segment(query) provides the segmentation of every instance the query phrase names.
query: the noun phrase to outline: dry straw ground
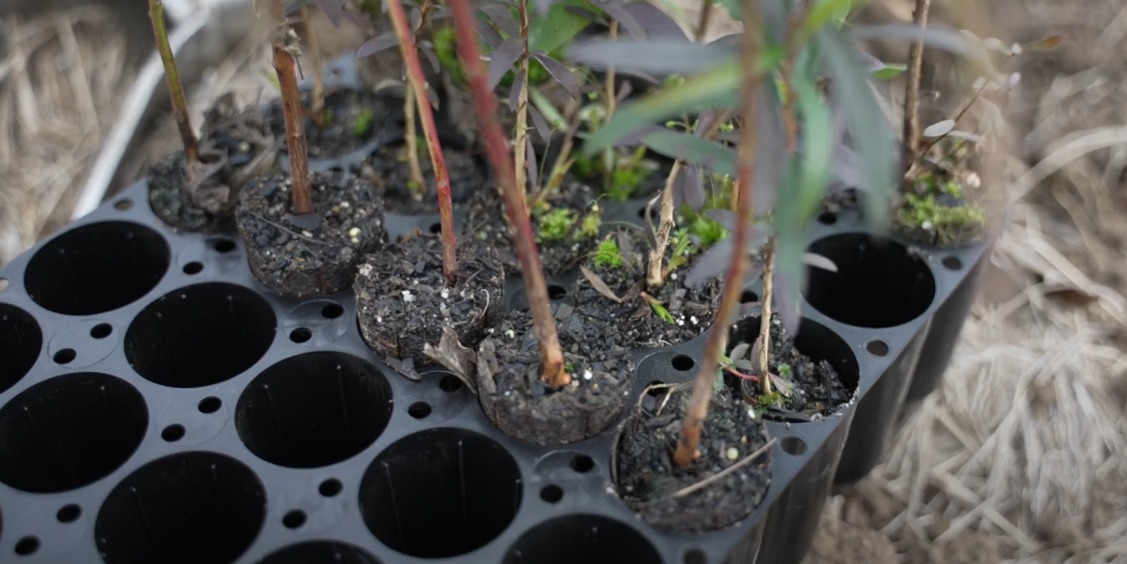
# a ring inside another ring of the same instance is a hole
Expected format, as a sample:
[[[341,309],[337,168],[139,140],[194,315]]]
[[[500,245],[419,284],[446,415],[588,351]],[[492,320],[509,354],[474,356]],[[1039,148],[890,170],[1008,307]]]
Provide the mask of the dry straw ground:
[[[952,562],[1127,562],[1127,356],[1127,298],[1127,191],[1127,59],[1127,8],[1121,0],[992,0],[995,19],[1008,25],[996,34],[1015,42],[1052,32],[1067,33],[1071,41],[1061,50],[1024,63],[1022,92],[1014,120],[1018,151],[1008,171],[1008,193],[1014,200],[1010,219],[943,386],[905,423],[888,451],[888,461],[863,482],[831,497],[816,547],[807,562]],[[105,8],[73,8],[24,18],[5,15],[0,34],[0,264],[57,228],[66,217],[138,63],[127,39],[134,17],[121,22]],[[239,90],[242,103],[251,103],[267,86],[268,62],[255,46],[258,32],[247,32],[247,39],[192,92],[197,111],[228,88]],[[157,154],[176,146],[174,130],[166,118],[153,133],[152,153]],[[883,0],[888,15],[904,17],[911,11],[906,0]],[[334,52],[349,48],[359,38],[330,33]]]

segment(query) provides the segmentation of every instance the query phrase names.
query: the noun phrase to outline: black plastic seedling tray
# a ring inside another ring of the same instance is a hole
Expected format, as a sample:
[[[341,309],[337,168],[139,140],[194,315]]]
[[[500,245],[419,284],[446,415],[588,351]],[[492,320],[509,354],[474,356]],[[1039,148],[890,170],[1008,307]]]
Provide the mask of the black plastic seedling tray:
[[[836,262],[839,273],[811,272],[797,347],[806,354],[832,362],[848,385],[857,385],[857,401],[821,421],[770,424],[771,485],[759,509],[735,527],[703,535],[668,534],[641,522],[614,493],[609,470],[615,427],[590,440],[560,448],[538,448],[504,435],[485,418],[474,395],[449,373],[434,370],[413,382],[379,361],[359,336],[352,293],[316,299],[288,299],[266,289],[250,273],[239,237],[171,232],[149,209],[145,183],[141,181],[0,269],[0,425],[0,561],[68,563],[289,562],[375,563],[454,562],[531,564],[584,562],[797,563],[806,551],[831,484],[861,478],[874,466],[913,380],[922,351],[934,351],[929,371],[946,365],[951,346],[970,300],[947,305],[953,292],[983,258],[984,245],[943,254],[869,238],[855,210],[824,216],[810,230],[811,249]],[[674,347],[638,351],[633,394],[637,398],[649,383],[686,381],[695,375],[704,337]],[[436,217],[387,217],[389,236],[435,225]],[[638,222],[637,202],[608,207],[609,219]],[[566,290],[574,280],[553,280]]]

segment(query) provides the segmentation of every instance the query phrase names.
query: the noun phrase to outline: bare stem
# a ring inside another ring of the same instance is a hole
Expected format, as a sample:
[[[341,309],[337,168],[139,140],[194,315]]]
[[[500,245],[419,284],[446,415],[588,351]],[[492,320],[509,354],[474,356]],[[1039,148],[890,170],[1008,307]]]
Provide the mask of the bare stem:
[[[387,0],[388,10],[398,37],[401,51],[408,70],[408,78],[413,91],[419,118],[422,124],[431,159],[436,185],[440,213],[441,233],[443,248],[443,272],[450,285],[456,282],[457,262],[449,178],[439,140],[429,99],[423,70],[419,60],[418,53],[405,11],[400,0]]]
[[[674,226],[674,205],[673,190],[675,181],[683,166],[682,161],[676,160],[673,164],[665,182],[660,201],[659,223],[655,238],[655,245],[650,250],[647,266],[647,288],[652,290],[660,287],[664,282],[663,264],[665,251],[669,243],[671,233]]]
[[[310,8],[308,6],[302,9],[302,15],[313,68],[313,82],[311,112],[317,122],[322,123],[322,114],[325,104],[325,86],[321,58],[320,42],[312,21]]]
[[[702,429],[708,415],[710,403],[719,370],[719,358],[727,343],[730,322],[737,308],[742,291],[747,262],[747,247],[753,216],[752,202],[754,191],[752,169],[757,150],[756,128],[752,122],[756,92],[763,74],[750,70],[755,68],[755,60],[761,50],[760,37],[761,29],[758,0],[743,0],[743,38],[742,53],[744,73],[742,84],[742,99],[745,119],[741,131],[741,153],[738,184],[737,218],[730,263],[726,275],[723,293],[714,322],[709,332],[703,362],[694,382],[693,389],[674,456],[674,462],[680,467],[686,467],[700,455],[699,448]]]
[[[773,240],[763,247],[764,270],[762,274],[763,284],[763,290],[761,300],[761,313],[759,339],[758,370],[761,380],[762,390],[765,395],[771,393],[771,380],[769,374],[770,340],[770,334],[772,311],[773,287],[773,275],[775,259]]]
[[[404,98],[404,132],[409,172],[411,181],[420,191],[425,186],[425,182],[418,154],[418,138],[416,130],[416,103],[413,89],[408,88]]]
[[[527,154],[529,86],[529,66],[530,62],[528,5],[527,0],[517,1],[520,24],[519,31],[523,46],[523,50],[520,61],[520,83],[516,87],[520,89],[516,110],[516,122],[514,128],[514,167],[516,183],[520,190],[523,198],[527,185],[527,173],[526,168]]]
[[[906,88],[904,110],[904,128],[903,132],[904,140],[911,155],[915,155],[919,148],[920,137],[919,112],[919,94],[921,79],[924,44],[922,37],[911,45],[909,57],[908,82]],[[926,28],[931,0],[915,0],[915,9],[913,15],[913,23],[922,31]]]
[[[189,161],[199,161],[198,140],[193,131],[190,121],[186,99],[170,44],[164,18],[163,4],[162,0],[149,0],[149,13],[157,45],[165,70],[167,83],[170,93],[173,109],[184,149],[185,158]]]
[[[555,321],[549,305],[547,288],[522,188],[517,185],[513,167],[498,114],[498,100],[487,84],[486,69],[482,62],[474,24],[475,20],[469,0],[450,0],[449,5],[454,19],[457,46],[462,63],[468,75],[475,109],[485,142],[487,155],[502,187],[503,196],[522,268],[524,280],[542,360],[542,379],[548,386],[559,388],[569,384],[572,378],[565,369]]]
[[[282,9],[282,0],[274,0],[274,14],[279,23],[278,35],[273,43],[273,64],[278,76],[282,93],[287,137],[287,144],[291,171],[292,193],[292,211],[296,214],[305,214],[314,212],[308,161],[308,153],[297,77],[295,68],[296,64],[293,52],[297,49]]]

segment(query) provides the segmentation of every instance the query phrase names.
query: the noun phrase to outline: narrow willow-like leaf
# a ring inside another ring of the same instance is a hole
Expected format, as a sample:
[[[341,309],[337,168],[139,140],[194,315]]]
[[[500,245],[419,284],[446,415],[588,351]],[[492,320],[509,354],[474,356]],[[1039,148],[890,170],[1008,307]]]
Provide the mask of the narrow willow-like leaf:
[[[806,241],[801,237],[793,238],[789,236],[784,239],[776,238],[776,260],[772,274],[773,290],[772,299],[775,311],[785,331],[793,338],[798,337],[801,321],[800,298],[802,289],[805,283],[805,269],[802,262],[802,249]]]
[[[495,89],[504,77],[512,68],[515,63],[522,55],[524,46],[522,41],[518,36],[504,41],[492,53],[488,68],[487,83],[490,89]]]
[[[618,71],[692,75],[701,73],[734,60],[738,54],[736,50],[710,44],[688,43],[678,39],[624,40],[592,40],[576,43],[566,53],[568,59],[596,69],[614,68]]]
[[[642,138],[642,143],[655,152],[671,158],[681,160],[687,163],[699,165],[715,173],[733,176],[737,174],[737,155],[735,150],[723,144],[701,138],[689,133],[667,130],[653,133]]]
[[[921,134],[925,137],[931,137],[931,138],[944,136],[953,130],[956,124],[955,120],[947,119],[927,126]]]
[[[896,185],[894,181],[899,160],[893,133],[881,110],[874,91],[866,78],[866,74],[847,43],[835,28],[823,28],[817,37],[822,48],[823,71],[832,79],[831,92],[840,99],[843,108],[849,109],[845,112],[849,132],[861,161],[861,170],[865,176],[866,185],[862,191],[866,199],[866,215],[871,229],[879,233],[886,231],[889,225],[891,201]]]
[[[847,14],[852,4],[852,0],[816,0],[808,11],[806,17],[802,23],[802,29],[805,34],[812,34],[830,22],[841,18],[843,12]]]
[[[962,32],[947,28],[933,27],[922,29],[916,26],[908,24],[883,24],[881,25],[855,26],[849,32],[849,38],[855,40],[899,40],[909,42],[923,41],[925,45],[965,56],[974,55],[977,49],[973,47]]]
[[[552,52],[570,41],[591,23],[591,19],[579,15],[569,10],[571,6],[589,9],[595,8],[592,4],[585,0],[565,0],[555,3],[543,15],[533,18],[529,25],[529,35],[530,51]]]
[[[689,40],[681,26],[667,12],[648,2],[635,1],[626,3],[624,8],[645,31],[647,38],[652,39],[666,38],[671,39]]]
[[[609,16],[618,22],[619,26],[625,31],[627,35],[637,40],[644,40],[647,36],[646,30],[635,20],[631,12],[625,9],[625,3],[620,0],[602,0],[596,3]]]
[[[589,157],[606,147],[641,128],[654,125],[684,112],[733,107],[738,101],[738,88],[740,73],[738,61],[733,60],[719,66],[707,73],[691,78],[680,85],[659,90],[653,94],[622,106],[607,123],[585,139],[583,146],[583,154]]]
[[[797,193],[781,195],[785,198],[795,198],[797,202],[796,216],[788,219],[803,224],[816,212],[825,196],[826,188],[830,178],[833,158],[833,140],[834,124],[830,110],[823,100],[816,84],[817,76],[816,72],[811,72],[809,76],[805,73],[795,73],[792,82],[798,108],[801,114],[802,132],[801,138],[802,150],[799,181]]]
[[[359,47],[356,56],[359,58],[363,58],[385,50],[398,45],[398,39],[394,32],[386,32],[368,40]]]
[[[580,97],[580,92],[583,82],[583,78],[555,59],[543,53],[533,53],[532,57],[543,65],[550,75],[572,96],[576,98]]]
[[[506,3],[483,6],[480,9],[496,27],[500,33],[509,38],[518,38],[520,33],[519,25],[516,20],[513,14],[511,5]]]

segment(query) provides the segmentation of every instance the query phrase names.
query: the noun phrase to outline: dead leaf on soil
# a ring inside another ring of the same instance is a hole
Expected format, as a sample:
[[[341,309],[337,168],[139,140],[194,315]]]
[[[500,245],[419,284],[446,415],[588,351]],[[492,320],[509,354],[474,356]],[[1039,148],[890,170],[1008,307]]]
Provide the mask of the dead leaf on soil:
[[[600,276],[594,272],[581,265],[580,268],[582,274],[591,284],[594,289],[604,296],[617,303],[622,303],[622,299],[614,293]]]
[[[474,351],[462,345],[459,341],[457,334],[451,328],[444,328],[438,347],[433,346],[429,343],[424,344],[424,354],[449,369],[473,392],[477,393],[476,385],[477,355]]]

